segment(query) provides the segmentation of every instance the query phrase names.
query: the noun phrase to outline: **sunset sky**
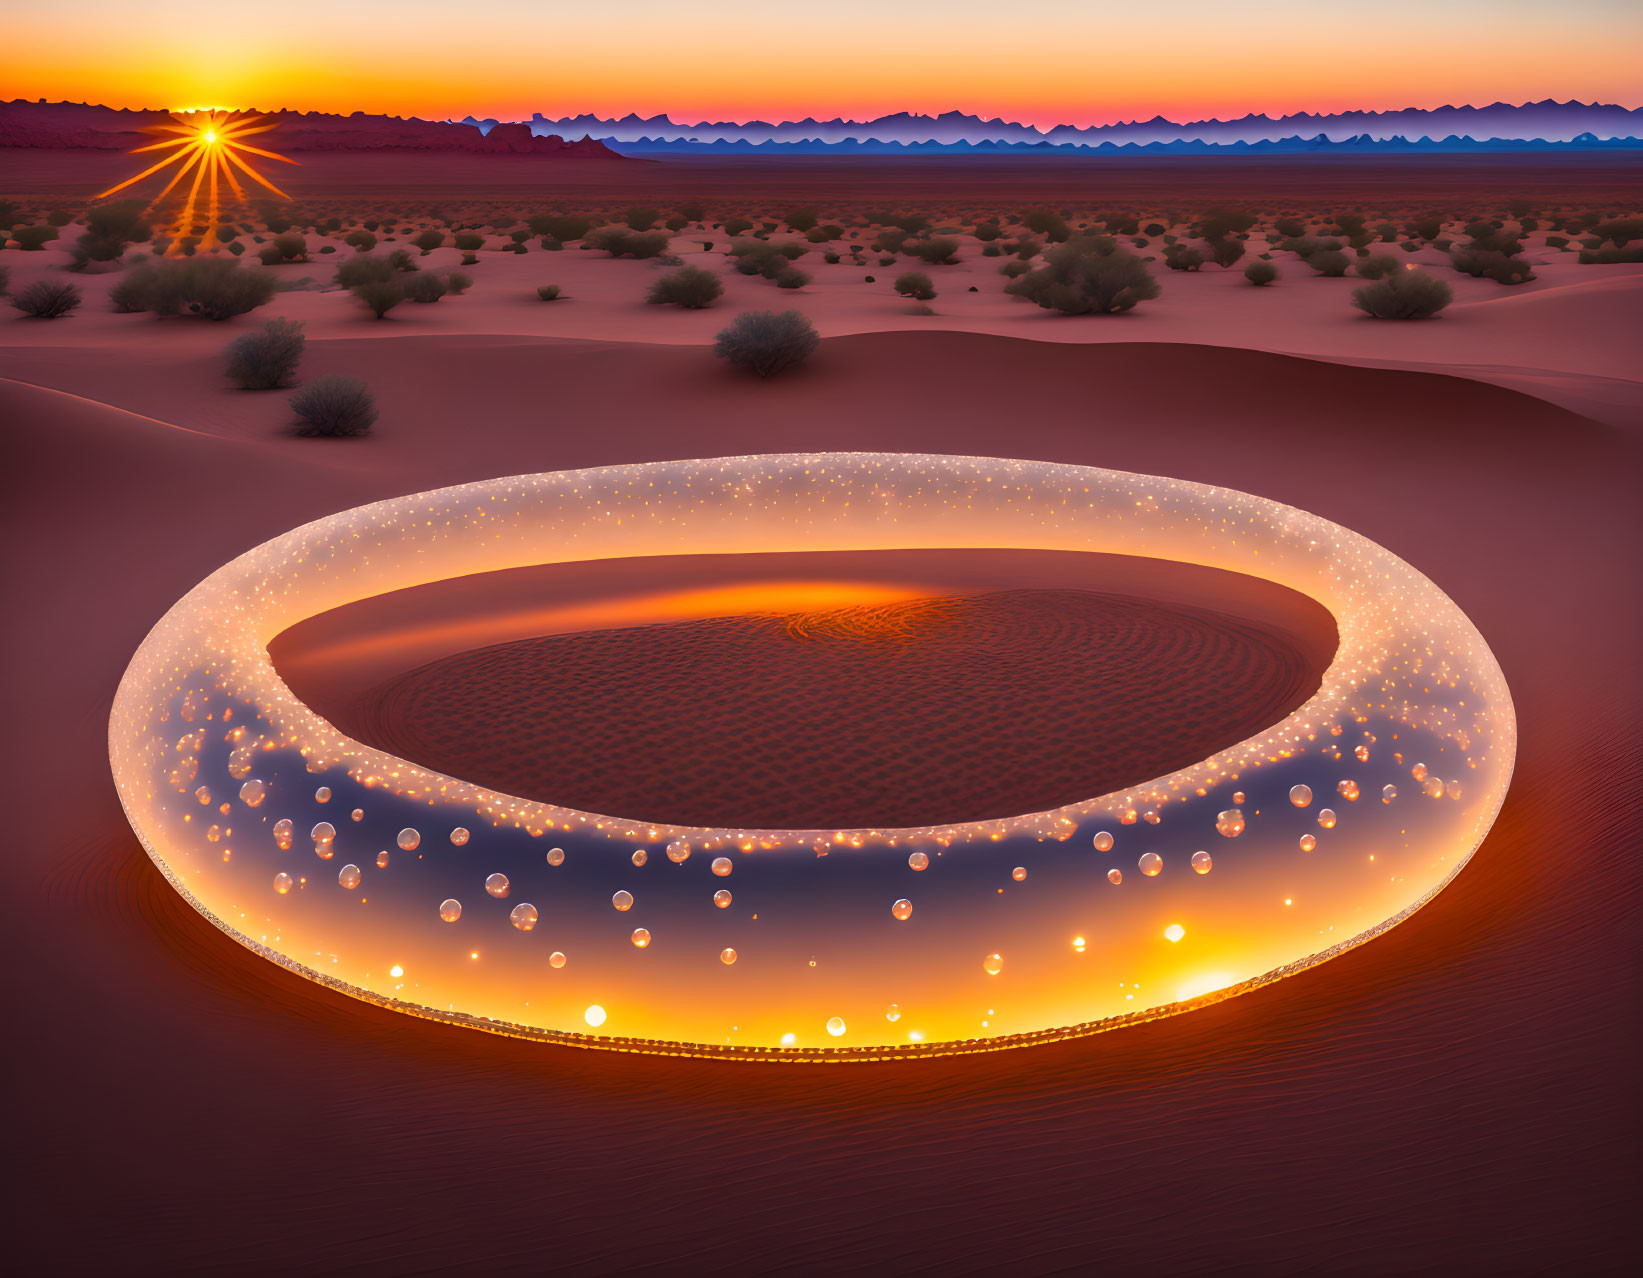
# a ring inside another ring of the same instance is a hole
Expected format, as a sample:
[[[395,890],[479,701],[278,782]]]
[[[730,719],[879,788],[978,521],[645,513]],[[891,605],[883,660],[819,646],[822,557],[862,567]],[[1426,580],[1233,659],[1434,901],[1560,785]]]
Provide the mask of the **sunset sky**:
[[[698,5],[629,0],[617,7],[519,0],[455,7],[446,0],[290,0],[277,8],[213,6],[205,16],[162,13],[124,0],[58,0],[13,12],[0,58],[0,91],[6,96],[145,107],[254,106],[443,117],[666,113],[678,121],[853,117],[957,109],[1036,124],[1105,122],[1160,114],[1175,118],[1572,98],[1636,106],[1643,102],[1643,6],[1632,0],[1568,0],[1557,6],[1514,0],[1462,0],[1444,5],[1393,0],[1371,7],[1320,0],[1282,0],[1233,8],[1206,0],[1114,5],[1081,0],[838,0],[808,7],[714,0]]]

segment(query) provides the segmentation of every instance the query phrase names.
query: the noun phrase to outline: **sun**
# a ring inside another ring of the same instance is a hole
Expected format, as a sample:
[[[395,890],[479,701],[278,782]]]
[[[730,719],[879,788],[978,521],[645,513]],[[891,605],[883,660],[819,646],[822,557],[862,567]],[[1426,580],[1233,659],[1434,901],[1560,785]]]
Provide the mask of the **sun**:
[[[245,158],[250,155],[289,164],[298,163],[281,154],[248,144],[244,138],[274,129],[278,123],[265,123],[262,115],[212,109],[194,112],[173,112],[171,121],[147,131],[162,135],[162,140],[134,149],[132,153],[165,152],[165,157],[138,174],[98,194],[95,199],[105,199],[175,165],[175,169],[163,189],[150,202],[150,208],[160,204],[192,174],[186,196],[174,222],[173,235],[191,228],[202,212],[208,225],[216,225],[225,185],[236,202],[245,203],[245,190],[240,180],[241,174],[283,199],[292,198],[262,174]]]

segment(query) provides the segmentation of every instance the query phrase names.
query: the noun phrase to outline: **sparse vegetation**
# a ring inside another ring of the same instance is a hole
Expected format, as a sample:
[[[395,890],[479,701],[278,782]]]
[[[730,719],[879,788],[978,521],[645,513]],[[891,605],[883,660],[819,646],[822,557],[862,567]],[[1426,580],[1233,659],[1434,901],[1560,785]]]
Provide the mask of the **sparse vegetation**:
[[[52,319],[66,316],[80,305],[82,296],[77,286],[64,281],[39,279],[23,287],[10,297],[10,304],[29,318]]]
[[[407,300],[406,288],[397,280],[391,278],[362,283],[352,289],[352,294],[370,310],[378,320],[384,319],[391,310]]]
[[[299,433],[310,436],[357,437],[367,433],[379,416],[374,399],[363,381],[341,375],[327,375],[316,379],[290,397],[290,405],[299,420]]]
[[[612,257],[630,256],[641,259],[654,258],[666,252],[671,239],[666,231],[636,231],[626,226],[608,225],[591,230],[584,238],[584,246],[609,253]]]
[[[1200,269],[1204,260],[1203,255],[1195,249],[1180,243],[1168,245],[1164,253],[1164,263],[1169,269],[1181,271],[1195,271]]]
[[[1421,270],[1412,268],[1397,270],[1355,290],[1352,296],[1353,305],[1372,317],[1384,319],[1423,319],[1436,315],[1452,301],[1452,291],[1448,284]]]
[[[10,238],[18,243],[20,249],[24,251],[42,251],[45,244],[59,238],[59,231],[57,227],[47,224],[18,225],[11,229]]]
[[[279,318],[267,322],[261,330],[238,337],[226,347],[226,375],[244,390],[262,390],[279,388],[290,384],[304,352],[305,340],[302,322]]]
[[[231,259],[200,257],[152,261],[133,267],[109,294],[117,309],[126,312],[149,312],[161,317],[190,315],[219,322],[250,311],[271,301],[277,290],[273,276],[257,268],[242,267]]]
[[[1487,278],[1506,285],[1514,285],[1532,280],[1534,276],[1532,268],[1526,261],[1498,250],[1477,248],[1475,239],[1473,244],[1452,249],[1449,256],[1450,263],[1457,272],[1474,277]]]
[[[1313,252],[1304,258],[1308,265],[1321,275],[1328,277],[1343,277],[1351,263],[1351,259],[1338,249],[1325,248]]]
[[[402,278],[400,285],[409,301],[416,303],[425,304],[437,303],[446,293],[448,288],[446,279],[435,272],[418,272]]]
[[[1374,254],[1360,261],[1357,266],[1357,273],[1360,278],[1371,280],[1383,279],[1403,271],[1406,264],[1398,260],[1390,254]]]
[[[434,228],[428,228],[419,233],[413,241],[414,245],[425,255],[442,246],[445,238],[444,233]]]
[[[819,343],[819,338],[809,320],[795,309],[780,313],[767,311],[742,313],[716,337],[714,354],[765,379],[795,367],[811,355]]]
[[[1039,306],[1069,314],[1112,314],[1128,311],[1141,302],[1158,297],[1162,289],[1141,260],[1116,246],[1112,239],[1105,238],[1073,240],[1045,252],[1045,265],[1011,281],[1005,288],[1008,293],[1026,298]]]
[[[152,234],[152,228],[143,216],[144,205],[137,201],[124,201],[95,207],[86,214],[86,230],[78,239],[73,250],[73,269],[83,269],[91,263],[118,261],[130,244],[148,240]]]
[[[686,266],[654,280],[647,294],[647,303],[663,305],[675,305],[685,309],[702,309],[708,307],[723,294],[723,285],[716,273],[696,266]]]
[[[1278,267],[1269,261],[1257,260],[1246,265],[1244,272],[1245,277],[1252,285],[1259,286],[1270,285],[1278,279],[1280,274]]]
[[[958,261],[959,241],[949,237],[932,237],[905,243],[902,248],[905,253],[931,265],[944,265],[953,264]]]
[[[899,276],[894,283],[894,291],[901,296],[922,301],[926,301],[935,297],[937,293],[929,276],[918,272],[911,272]]]

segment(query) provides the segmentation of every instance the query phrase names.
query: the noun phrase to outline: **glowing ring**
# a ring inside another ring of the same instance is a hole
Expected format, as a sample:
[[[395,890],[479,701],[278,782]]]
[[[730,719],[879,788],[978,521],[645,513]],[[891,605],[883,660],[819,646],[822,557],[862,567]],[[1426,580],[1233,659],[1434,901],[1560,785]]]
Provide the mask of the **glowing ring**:
[[[453,1023],[580,1046],[807,1061],[982,1050],[1094,1032],[1248,989],[1321,961],[1396,924],[1459,871],[1494,821],[1510,780],[1517,727],[1502,673],[1479,633],[1435,584],[1377,544],[1314,515],[1240,492],[1170,479],[1038,462],[841,453],[674,462],[498,479],[367,505],[302,526],[233,560],[183,597],[144,640],[119,686],[109,729],[112,770],[131,825],[176,889],[227,933],[271,960],[360,999]],[[874,831],[730,831],[645,826],[513,798],[432,772],[346,738],[294,698],[269,663],[268,640],[304,617],[379,593],[469,573],[545,563],[654,554],[922,547],[1085,549],[1178,560],[1254,575],[1310,595],[1335,615],[1341,643],[1316,695],[1273,728],[1182,772],[1057,810],[953,827]]]

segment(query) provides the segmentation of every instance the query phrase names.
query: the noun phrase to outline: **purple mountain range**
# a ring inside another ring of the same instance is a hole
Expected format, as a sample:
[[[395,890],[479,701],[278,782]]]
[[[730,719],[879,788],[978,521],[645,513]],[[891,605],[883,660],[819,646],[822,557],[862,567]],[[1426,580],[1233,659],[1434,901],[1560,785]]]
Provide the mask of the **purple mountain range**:
[[[1257,113],[1236,119],[1175,122],[1159,116],[1150,120],[1081,127],[1065,125],[1043,128],[954,111],[933,115],[899,112],[869,120],[823,120],[676,123],[668,116],[605,118],[589,114],[553,119],[537,113],[527,122],[533,133],[574,137],[588,135],[609,142],[632,142],[641,139],[704,142],[841,142],[846,140],[911,143],[1145,144],[1190,141],[1223,144],[1323,136],[1329,140],[1464,137],[1482,141],[1498,138],[1567,142],[1585,134],[1601,139],[1643,136],[1643,111],[1610,104],[1547,101],[1535,103],[1468,106],[1273,116]],[[469,118],[463,121],[487,129],[497,121]]]

